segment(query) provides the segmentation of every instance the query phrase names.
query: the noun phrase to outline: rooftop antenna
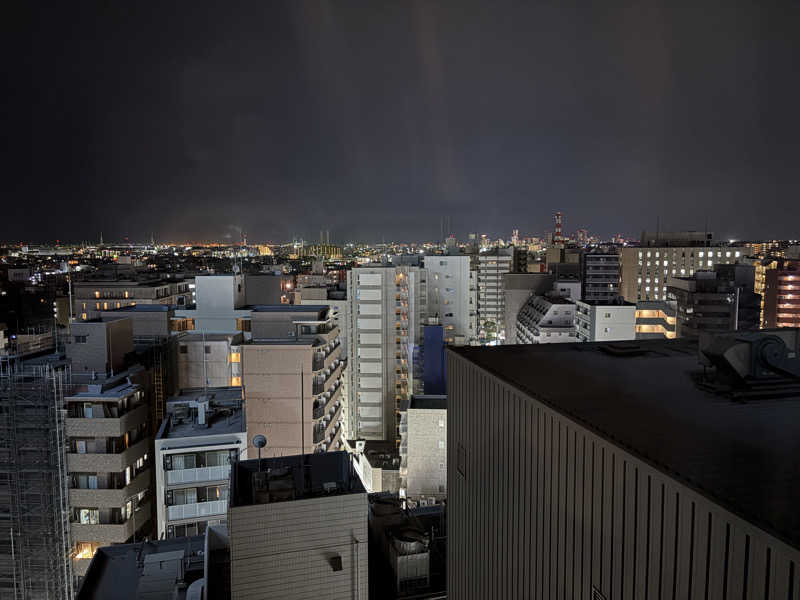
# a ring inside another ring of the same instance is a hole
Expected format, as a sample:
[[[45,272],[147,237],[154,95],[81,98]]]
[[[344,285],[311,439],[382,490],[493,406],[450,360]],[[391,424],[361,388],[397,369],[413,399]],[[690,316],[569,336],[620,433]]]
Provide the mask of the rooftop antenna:
[[[260,434],[253,437],[252,444],[258,449],[258,471],[261,472],[261,449],[267,445],[267,440],[266,436]]]

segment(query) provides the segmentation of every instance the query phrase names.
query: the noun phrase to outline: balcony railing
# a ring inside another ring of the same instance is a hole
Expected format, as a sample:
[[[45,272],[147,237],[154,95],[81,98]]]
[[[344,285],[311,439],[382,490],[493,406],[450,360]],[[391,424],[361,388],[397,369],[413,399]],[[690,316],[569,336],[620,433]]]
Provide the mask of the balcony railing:
[[[172,470],[166,472],[168,485],[225,480],[229,479],[230,473],[230,464],[226,465]]]
[[[167,508],[167,516],[168,520],[178,520],[224,514],[227,512],[228,500],[217,500],[211,501],[169,506]]]

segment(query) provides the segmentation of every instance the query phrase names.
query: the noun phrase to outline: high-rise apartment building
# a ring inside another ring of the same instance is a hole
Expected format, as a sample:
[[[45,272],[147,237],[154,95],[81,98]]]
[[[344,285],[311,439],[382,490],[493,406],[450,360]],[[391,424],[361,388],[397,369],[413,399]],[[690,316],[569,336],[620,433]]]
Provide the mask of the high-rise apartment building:
[[[434,255],[425,257],[424,266],[428,274],[428,298],[427,307],[428,315],[437,318],[444,329],[444,341],[449,344],[462,345],[475,343],[477,339],[477,273],[470,269],[471,258],[467,255],[448,256]]]
[[[698,340],[641,340],[634,343],[566,344],[550,347],[451,348],[448,352],[448,597],[469,599],[639,598],[797,598],[800,593],[800,520],[795,500],[800,496],[800,479],[796,467],[800,422],[800,385],[788,372],[800,370],[798,330],[770,330],[782,338],[779,342],[757,333],[729,335],[698,348]],[[735,398],[754,398],[746,404]]]
[[[610,303],[619,295],[620,267],[620,257],[616,249],[598,248],[590,250],[586,250],[581,253],[581,274],[582,292],[581,299],[587,301]]]
[[[513,271],[514,247],[496,248],[479,253],[477,263],[478,305],[478,337],[484,341],[501,343],[505,338],[505,312],[504,275]]]
[[[626,301],[636,303],[642,300],[665,300],[667,295],[667,277],[691,277],[696,271],[710,269],[717,264],[733,264],[740,261],[743,256],[742,248],[713,246],[672,245],[686,242],[680,238],[672,241],[661,238],[657,241],[661,246],[625,247],[620,249],[621,266],[620,277],[620,293]]]
[[[225,523],[228,507],[228,488],[231,464],[247,458],[247,435],[240,388],[216,388],[184,390],[166,402],[167,417],[161,425],[155,439],[155,499],[157,519],[157,539],[193,536],[203,534],[208,526]]]
[[[717,265],[713,271],[696,271],[692,277],[669,277],[668,282],[668,299],[676,304],[676,337],[698,336],[702,332],[717,332],[733,330],[751,330],[758,329],[760,325],[760,297],[753,292],[754,282],[754,269],[751,265],[739,264],[735,265]]]
[[[255,435],[264,434],[270,442],[266,450],[268,456],[283,456],[298,453],[326,452],[342,447],[344,404],[341,394],[347,359],[341,355],[341,342],[338,328],[334,324],[328,306],[274,305],[253,307],[251,318],[252,340],[240,346],[242,357],[242,380],[246,409],[247,432],[251,442]]]
[[[324,454],[278,457],[237,462],[233,467],[228,527],[231,559],[230,574],[231,600],[326,598],[368,598],[368,502],[366,492],[350,463],[350,455],[344,451]]]
[[[351,359],[350,384],[352,402],[349,413],[351,437],[380,440],[399,440],[400,410],[404,401],[423,383],[419,371],[415,366],[416,351],[423,342],[423,326],[427,317],[428,281],[426,270],[415,266],[358,267],[348,272],[348,298],[352,299],[349,350]]]

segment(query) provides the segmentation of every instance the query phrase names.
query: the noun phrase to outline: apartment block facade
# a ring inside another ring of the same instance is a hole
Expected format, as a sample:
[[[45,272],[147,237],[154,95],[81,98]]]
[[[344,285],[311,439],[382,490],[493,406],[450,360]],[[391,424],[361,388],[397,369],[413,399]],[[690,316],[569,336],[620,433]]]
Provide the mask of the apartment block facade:
[[[349,346],[351,360],[350,385],[352,401],[348,417],[350,421],[348,430],[353,438],[380,440],[399,440],[400,409],[414,388],[421,386],[421,378],[415,371],[415,351],[422,344],[424,320],[428,313],[428,280],[426,270],[416,266],[384,266],[380,267],[361,267],[348,271],[348,296],[352,303]]]
[[[743,259],[742,248],[728,247],[663,246],[661,247],[625,247],[620,249],[621,256],[620,293],[626,301],[636,303],[640,301],[663,300],[667,298],[668,277],[692,277],[696,271],[712,269],[716,264],[733,264]]]
[[[424,266],[428,273],[428,316],[437,317],[444,330],[444,339],[447,344],[464,345],[476,343],[478,322],[477,311],[477,272],[471,270],[471,257],[466,255],[452,256],[434,256],[425,256]]]
[[[98,547],[131,541],[137,534],[140,539],[152,530],[151,480],[152,476],[148,422],[149,410],[142,385],[129,382],[143,377],[141,367],[98,382],[77,385],[71,394],[65,397],[67,412],[65,427],[68,447],[67,462],[70,484],[69,494],[72,539],[77,548],[73,566],[76,576],[82,576]]]
[[[765,279],[763,305],[764,325],[769,328],[780,327],[800,327],[800,261],[779,260],[776,268],[766,271]]]
[[[633,340],[636,336],[636,305],[624,301],[616,296],[616,301],[594,300],[575,301],[575,326],[578,341],[585,342],[614,341]]]
[[[400,449],[401,464],[400,469],[401,496],[414,500],[434,498],[439,499],[445,498],[447,493],[447,396],[414,395],[410,400],[402,416],[401,427],[402,435]]]
[[[78,320],[89,320],[98,318],[101,312],[132,305],[151,304],[182,306],[190,304],[192,300],[192,291],[190,287],[193,282],[188,280],[172,281],[159,279],[146,281],[128,280],[100,280],[74,281],[72,285],[74,318]]]
[[[262,434],[268,438],[267,456],[284,456],[293,454],[331,451],[342,447],[344,401],[341,394],[348,361],[341,353],[339,330],[334,324],[327,306],[307,306],[279,305],[255,308],[252,317],[253,339],[241,346],[243,391],[246,402],[247,432],[251,442],[255,435]]]
[[[155,471],[156,491],[155,498],[157,521],[156,534],[159,539],[202,535],[208,526],[225,523],[227,517],[229,484],[231,464],[247,458],[247,434],[240,388],[224,387],[183,391],[167,401],[167,417],[160,427],[155,440]]]
[[[479,338],[485,341],[501,343],[505,338],[505,311],[504,276],[513,271],[514,254],[515,248],[495,248],[478,254],[477,263],[478,315]]]

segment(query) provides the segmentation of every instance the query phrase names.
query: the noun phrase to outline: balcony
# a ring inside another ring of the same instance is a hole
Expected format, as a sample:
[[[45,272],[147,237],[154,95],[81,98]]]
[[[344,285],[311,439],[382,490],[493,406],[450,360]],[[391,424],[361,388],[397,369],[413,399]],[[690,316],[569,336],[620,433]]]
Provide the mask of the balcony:
[[[217,500],[211,501],[169,506],[167,508],[167,520],[172,521],[217,515],[222,515],[227,512],[228,504],[228,500]]]
[[[226,481],[230,478],[230,465],[224,465],[207,467],[180,469],[166,471],[168,485],[174,485],[199,482]]]
[[[67,454],[67,462],[68,470],[73,473],[103,473],[110,472],[117,473],[123,471],[148,451],[149,441],[146,437],[124,451],[116,454],[105,453],[81,454],[71,452]]]
[[[312,385],[312,394],[316,395],[324,392],[328,386],[331,379],[333,378],[337,378],[345,367],[347,361],[344,359],[337,359],[331,364],[332,370],[322,378],[316,378]],[[335,363],[336,367],[332,367]]]
[[[322,398],[317,400],[313,408],[312,417],[315,420],[322,418],[326,415],[341,396],[342,385],[338,380],[334,387],[332,388],[330,397],[326,399]],[[320,400],[324,400],[324,402],[320,402]]]
[[[73,488],[69,489],[69,497],[71,506],[88,506],[100,508],[117,508],[123,505],[132,496],[144,491],[149,487],[151,475],[151,468],[145,469],[126,486],[119,489],[95,489]]]
[[[148,415],[148,405],[142,404],[119,418],[99,418],[67,417],[65,424],[66,435],[70,437],[118,437],[145,422]]]
[[[142,529],[150,520],[151,512],[151,502],[144,502],[127,521],[117,524],[84,524],[75,522],[71,523],[72,542],[97,542],[106,545],[114,543],[124,543],[134,535],[134,522],[137,531]]]

